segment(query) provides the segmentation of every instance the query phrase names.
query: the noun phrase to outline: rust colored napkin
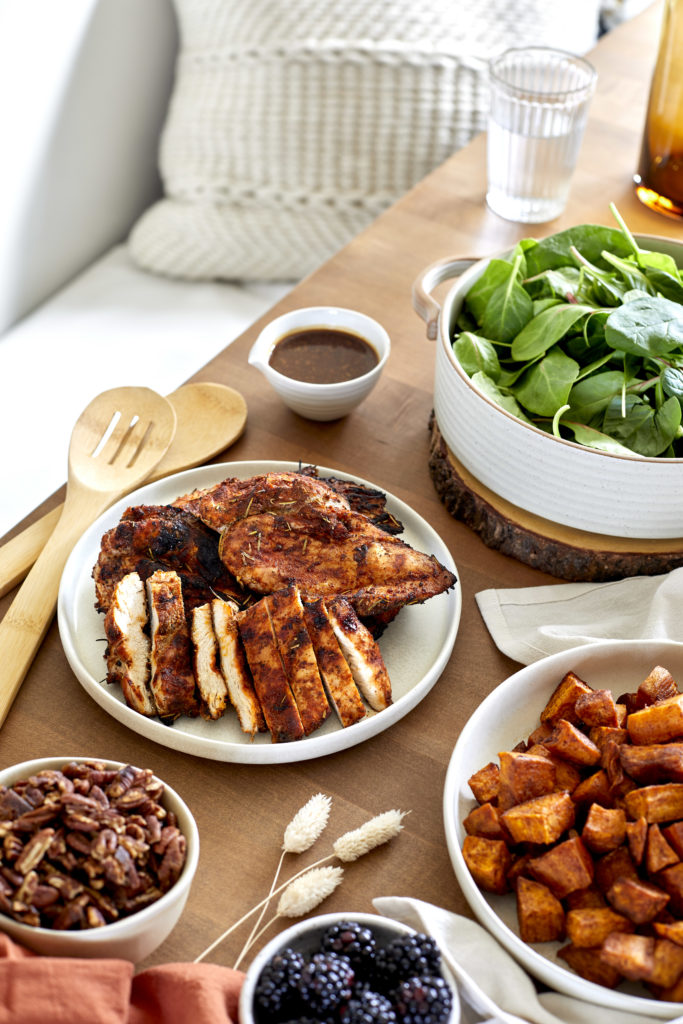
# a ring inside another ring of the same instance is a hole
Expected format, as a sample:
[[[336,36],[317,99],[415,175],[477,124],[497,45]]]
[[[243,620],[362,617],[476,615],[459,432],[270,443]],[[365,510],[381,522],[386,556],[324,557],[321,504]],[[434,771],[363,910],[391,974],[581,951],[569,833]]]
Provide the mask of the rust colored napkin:
[[[135,975],[133,963],[121,960],[98,960],[59,958],[36,956],[0,933],[0,1024],[148,1024],[238,1024],[238,999],[244,976],[241,972],[211,964],[168,964],[150,968]]]

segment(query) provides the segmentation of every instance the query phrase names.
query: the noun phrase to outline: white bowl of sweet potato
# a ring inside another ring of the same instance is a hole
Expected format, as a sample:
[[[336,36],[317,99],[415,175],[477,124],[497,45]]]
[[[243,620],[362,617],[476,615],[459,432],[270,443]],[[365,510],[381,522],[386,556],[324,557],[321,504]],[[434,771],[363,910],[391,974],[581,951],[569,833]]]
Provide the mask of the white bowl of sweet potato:
[[[683,1000],[683,646],[674,641],[603,641],[549,657],[520,670],[497,687],[475,712],[460,735],[449,764],[444,793],[444,819],[449,851],[459,885],[476,917],[528,971],[553,989],[598,1005],[668,1019],[680,1013]]]

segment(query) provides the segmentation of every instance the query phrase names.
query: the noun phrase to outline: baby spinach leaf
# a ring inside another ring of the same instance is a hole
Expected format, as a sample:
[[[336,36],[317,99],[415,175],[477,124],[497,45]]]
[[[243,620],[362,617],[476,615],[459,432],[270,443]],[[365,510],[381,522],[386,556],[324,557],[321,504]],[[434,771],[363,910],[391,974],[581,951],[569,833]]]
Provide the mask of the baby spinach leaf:
[[[566,404],[571,388],[579,372],[579,363],[567,356],[558,348],[553,348],[546,356],[528,370],[513,389],[513,393],[521,405],[533,413],[543,416],[553,416],[559,407]]]
[[[488,339],[471,332],[465,331],[459,335],[453,345],[455,355],[467,375],[471,377],[475,373],[481,371],[485,373],[494,380],[497,380],[500,374],[500,365],[494,345]]]
[[[501,285],[491,294],[481,322],[481,328],[484,336],[494,338],[499,342],[506,343],[512,341],[533,316],[533,307],[532,300],[514,275],[510,277],[507,282]]]
[[[606,343],[613,348],[645,357],[656,357],[665,355],[675,347],[683,345],[683,309],[679,304],[658,296],[640,296],[613,311],[608,317],[605,330]]]
[[[662,372],[661,376],[662,386],[664,391],[667,395],[676,397],[683,403],[683,370],[679,367],[666,367]]]
[[[505,260],[497,259],[491,259],[484,272],[466,293],[465,304],[477,323],[481,323],[488,303],[494,291],[509,280],[514,271],[513,264]]]
[[[615,370],[607,370],[579,380],[573,387],[569,397],[571,420],[587,423],[598,413],[602,412],[614,397],[621,395],[625,380],[623,372]]]
[[[575,304],[561,304],[546,309],[529,321],[513,340],[511,350],[512,358],[524,361],[531,359],[545,352],[564,336],[574,324],[584,316],[595,311],[591,306]]]
[[[603,249],[621,256],[627,256],[631,249],[621,232],[615,229],[597,225],[580,225],[565,230],[540,241],[536,246],[526,252],[527,274],[532,276],[550,268],[572,265],[571,248],[576,247],[588,261],[600,263]]]
[[[487,397],[492,401],[516,417],[527,423],[533,422],[526,415],[519,405],[514,397],[504,392],[485,374],[481,372],[476,372],[471,379],[473,384]]]
[[[634,290],[638,290],[645,293],[654,294],[655,290],[645,275],[636,265],[631,259],[623,259],[605,251],[602,254],[604,260],[616,269],[623,279],[629,291]]]
[[[572,431],[576,442],[590,448],[614,454],[636,457],[636,453],[610,436],[596,429],[574,421],[562,419],[562,425]]]
[[[683,285],[677,273],[673,274],[658,268],[647,268],[646,275],[656,291],[666,298],[683,305]]]
[[[625,415],[622,414],[622,403],[620,399],[612,399],[606,410],[603,425],[605,432],[621,441],[634,451],[646,457],[656,457],[666,450],[673,441],[681,423],[681,406],[676,397],[669,397],[660,408],[656,410],[640,396],[627,394],[625,402]]]

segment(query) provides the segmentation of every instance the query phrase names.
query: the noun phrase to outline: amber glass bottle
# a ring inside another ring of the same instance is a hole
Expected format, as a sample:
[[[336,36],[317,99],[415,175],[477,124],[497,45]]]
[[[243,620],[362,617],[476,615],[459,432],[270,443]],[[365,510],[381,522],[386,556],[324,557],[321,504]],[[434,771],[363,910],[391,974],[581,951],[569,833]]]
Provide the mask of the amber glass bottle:
[[[648,207],[669,215],[683,218],[683,0],[665,0],[664,13],[658,55],[651,86],[638,171],[634,176],[638,198]]]

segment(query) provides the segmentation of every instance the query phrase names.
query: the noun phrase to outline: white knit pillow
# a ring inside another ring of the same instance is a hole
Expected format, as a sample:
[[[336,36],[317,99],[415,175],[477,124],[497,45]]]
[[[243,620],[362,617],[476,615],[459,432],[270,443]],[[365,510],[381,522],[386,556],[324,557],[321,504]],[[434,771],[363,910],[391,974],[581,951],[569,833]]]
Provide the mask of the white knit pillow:
[[[488,107],[485,62],[494,52],[527,42],[584,52],[595,42],[600,0],[294,0],[176,0],[181,39],[174,90],[161,141],[160,167],[166,195],[134,225],[129,248],[138,264],[155,272],[187,278],[293,279],[303,277],[368,224],[376,215],[483,128]]]

